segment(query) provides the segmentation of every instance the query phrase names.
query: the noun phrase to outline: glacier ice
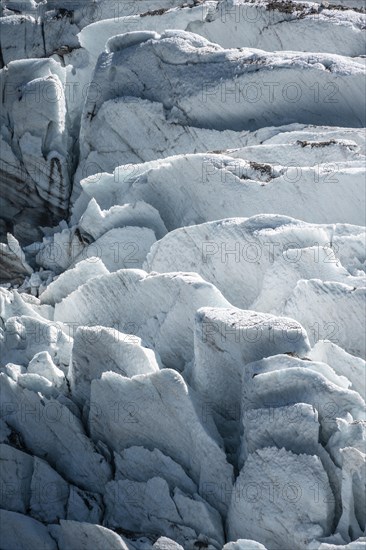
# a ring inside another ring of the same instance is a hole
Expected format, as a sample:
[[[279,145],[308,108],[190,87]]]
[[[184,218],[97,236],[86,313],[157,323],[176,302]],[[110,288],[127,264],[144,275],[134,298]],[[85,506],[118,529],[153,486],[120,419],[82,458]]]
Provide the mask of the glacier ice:
[[[365,216],[365,7],[357,0],[122,0],[4,0],[0,8],[0,187],[1,191],[0,248],[0,549],[5,550],[333,550],[358,550],[365,547],[366,472],[365,335],[366,243]]]
[[[329,536],[332,526],[334,503],[329,496],[331,490],[327,476],[318,457],[305,454],[296,455],[283,449],[268,447],[250,454],[236,482],[230,506],[228,517],[229,536],[234,540],[246,535],[276,550],[293,547],[303,550],[313,538]],[[325,504],[320,507],[314,498],[314,491],[318,491],[319,499]],[[275,533],[271,527],[275,518],[278,523]]]

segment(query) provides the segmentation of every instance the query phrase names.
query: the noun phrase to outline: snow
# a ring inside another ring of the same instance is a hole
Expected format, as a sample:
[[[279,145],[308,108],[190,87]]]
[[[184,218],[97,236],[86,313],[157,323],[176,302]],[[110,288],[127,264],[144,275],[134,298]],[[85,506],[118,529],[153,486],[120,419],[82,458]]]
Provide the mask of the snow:
[[[116,205],[107,210],[101,210],[95,199],[91,199],[81,217],[78,226],[82,233],[97,239],[109,230],[117,227],[132,226],[150,228],[155,234],[159,238],[165,235],[167,231],[163,223],[157,210],[142,201],[130,204]]]
[[[366,287],[357,288],[343,283],[333,282],[322,282],[316,279],[312,279],[308,281],[300,280],[289,297],[283,310],[283,314],[297,318],[307,330],[312,343],[325,338],[331,338],[348,352],[357,356],[366,357],[366,342],[363,327],[363,310],[366,294]],[[320,316],[321,322],[317,324],[317,311],[322,311]],[[312,309],[304,308],[304,303],[311,304]],[[300,299],[303,304],[300,306]]]
[[[139,269],[123,269],[113,273],[89,280],[55,306],[55,315],[54,320],[74,327],[84,325],[102,325],[126,332],[128,328],[131,333],[142,338],[145,342],[158,352],[165,366],[171,366],[179,370],[193,357],[193,322],[196,311],[205,304],[221,307],[229,306],[229,303],[215,287],[194,273],[179,273],[149,274]]]
[[[338,530],[346,541],[360,536],[365,532],[365,521],[363,512],[365,508],[366,500],[365,495],[366,485],[365,481],[366,469],[366,455],[351,447],[347,447],[341,450],[343,460],[342,469],[342,503],[343,511],[342,516],[338,525]]]
[[[58,52],[62,53],[62,47],[67,50],[79,47],[79,41],[77,37],[79,30],[77,26],[65,18],[58,18],[49,16],[42,22],[30,15],[11,15],[13,16],[3,17],[1,23],[1,46],[4,64],[8,64],[12,61],[19,59],[26,59],[48,57]],[[14,33],[17,37],[17,41],[14,45]]]
[[[363,225],[364,197],[358,192],[364,180],[363,164],[338,163],[337,167],[325,165],[312,167],[257,165],[227,155],[207,153],[208,154],[180,155],[142,164],[122,166],[115,169],[113,174],[101,174],[97,182],[93,176],[82,181],[83,195],[89,199],[94,198],[102,209],[108,209],[115,204],[121,204],[143,200],[158,210],[163,221],[169,231],[181,227],[229,217],[246,217],[273,212],[312,223],[332,223],[335,218],[341,223]]]
[[[243,431],[242,450],[240,458],[240,463],[242,467],[249,455],[257,450],[271,446],[275,446],[280,449],[284,448],[297,454],[309,454],[309,451],[316,455],[318,450],[319,426],[317,413],[311,405],[302,403],[298,403],[295,405],[264,409],[255,409],[246,411],[242,418],[243,426]]]
[[[313,364],[307,361],[286,355],[279,355],[266,358],[261,361],[252,363],[246,366],[243,373],[242,396],[242,410],[262,408],[266,405],[275,407],[286,406],[296,403],[308,403],[318,410],[321,429],[321,441],[327,441],[337,427],[337,420],[340,418],[364,421],[365,411],[365,402],[357,392],[340,386],[329,379],[327,375],[319,369],[317,363]]]
[[[361,358],[352,356],[333,342],[320,340],[315,345],[308,356],[313,360],[326,362],[331,365],[338,374],[346,376],[352,382],[352,389],[359,392],[362,397],[366,400],[366,393],[364,373],[366,368],[365,361]]]
[[[94,277],[107,274],[108,270],[103,262],[100,258],[92,257],[88,257],[88,259],[79,261],[74,268],[68,270],[58,276],[54,281],[50,283],[41,295],[41,302],[44,304],[54,305],[59,302],[74,290],[76,290],[81,284]]]
[[[64,217],[67,211],[70,192],[69,161],[69,138],[67,132],[66,107],[64,89],[66,77],[65,69],[52,59],[38,59],[25,60],[11,61],[1,72],[0,78],[5,110],[1,118],[3,126],[2,139],[6,146],[5,150],[6,156],[2,163],[3,177],[2,181],[4,212],[4,219],[16,225],[28,224],[32,227],[54,223],[58,217]],[[33,232],[30,242],[34,240],[37,233]]]
[[[68,375],[70,385],[75,401],[83,404],[90,401],[90,390],[92,381],[101,378],[104,372],[115,372],[124,376],[131,377],[135,375],[156,372],[160,367],[154,352],[144,346],[140,338],[133,334],[125,334],[115,329],[95,326],[97,327],[80,327],[76,330]]]
[[[160,474],[168,484],[171,490],[178,488],[186,494],[191,495],[195,494],[198,490],[196,485],[180,465],[172,460],[169,456],[165,455],[157,448],[151,451],[143,447],[138,447],[134,446],[123,450],[119,453],[115,453],[115,459],[116,469],[115,480],[128,479],[134,481],[144,482],[156,477]]]
[[[225,511],[227,507],[226,495],[219,488],[223,486],[230,490],[232,483],[232,468],[226,460],[225,454],[220,446],[221,439],[216,433],[216,440],[207,433],[198,413],[203,411],[203,403],[197,403],[195,398],[179,373],[169,369],[164,369],[159,372],[127,378],[115,373],[104,373],[100,380],[93,380],[91,387],[91,402],[97,403],[98,407],[91,408],[89,418],[91,435],[94,440],[100,439],[118,452],[134,445],[144,446],[152,450],[156,447],[180,464],[189,474],[198,487],[200,495],[221,512]]]
[[[166,481],[158,477],[154,477],[145,483],[126,481],[109,482],[106,489],[106,519],[107,525],[115,529],[122,525],[132,532],[141,529],[147,531],[157,531],[168,536],[172,536],[188,550],[195,548],[195,542],[199,535],[204,536],[206,540],[211,541],[211,548],[221,548],[224,538],[223,529],[219,513],[197,496],[190,498],[185,495],[179,489],[175,488],[171,497]]]
[[[249,137],[249,131],[237,132],[230,130],[219,131],[185,125],[181,126],[176,124],[174,114],[167,113],[162,103],[134,97],[123,97],[104,102],[97,114],[90,123],[90,132],[84,135],[83,151],[83,157],[80,161],[75,177],[77,182],[89,175],[99,172],[112,172],[116,166],[122,163],[126,165],[163,158],[177,154],[235,147],[240,143],[244,145]],[[113,147],[105,148],[104,143],[113,143]]]
[[[273,447],[268,447],[250,454],[235,484],[228,517],[229,536],[233,541],[246,535],[275,550],[291,548],[306,549],[309,540],[330,534],[334,510],[334,504],[329,497],[331,490],[327,476],[318,457],[307,455],[295,455],[290,451]],[[325,504],[321,507],[314,497],[314,490],[318,491],[319,498]],[[276,525],[275,532],[273,525],[274,521]]]
[[[188,33],[181,31],[175,41],[168,31],[158,35],[142,34],[129,27],[130,40],[138,40],[138,44],[110,53],[101,53],[106,39],[116,34],[121,19],[95,22],[99,45],[92,28],[93,40],[86,40],[84,46],[97,49],[100,54],[86,100],[81,127],[81,159],[77,173],[76,182],[89,173],[111,171],[124,156],[126,163],[151,159],[152,139],[141,141],[140,125],[146,133],[145,118],[160,117],[163,132],[168,131],[166,121],[178,122],[183,129],[169,129],[179,135],[182,146],[188,126],[199,126],[189,131],[207,139],[210,129],[222,130],[221,149],[230,138],[230,131],[251,129],[299,121],[299,113],[306,117],[303,122],[320,124],[325,114],[328,124],[332,103],[343,104],[337,111],[338,123],[342,118],[342,108],[346,110],[342,124],[360,126],[359,113],[352,115],[342,89],[342,79],[356,77],[364,69],[357,63],[348,67],[350,59],[326,55],[301,59],[285,53],[268,54],[256,49],[224,50]],[[186,84],[175,89],[184,59],[193,55],[199,60],[185,67],[190,85]],[[295,76],[289,81],[289,72],[297,74],[295,62],[300,64],[300,71],[315,71],[313,85],[309,80],[309,86]],[[155,89],[160,94],[142,93],[145,80],[149,82],[149,89]],[[153,84],[161,81],[162,62],[164,64],[164,79],[170,80],[163,86]],[[340,73],[336,83],[328,81],[335,72],[338,64]],[[138,21],[151,25],[151,17],[137,17]],[[252,78],[252,65],[264,74]],[[109,24],[110,31],[104,37],[101,28]],[[154,134],[158,131],[152,120],[149,132]],[[159,151],[168,147],[162,136]],[[120,124],[127,117],[137,124]],[[348,95],[351,81],[343,82]],[[296,107],[296,113],[291,121],[291,109]],[[74,200],[79,192],[77,184],[73,194]],[[352,92],[355,99],[359,94],[357,87]],[[360,113],[364,107],[359,95]],[[144,71],[141,75],[135,72],[136,67]],[[186,8],[184,12],[193,13],[195,9]],[[140,55],[144,55],[144,63],[139,62]],[[163,108],[165,112],[159,115],[156,111]],[[261,119],[271,113],[271,119]],[[222,25],[227,35],[227,25]],[[120,35],[118,41],[127,39]],[[271,70],[270,81],[266,75]],[[166,51],[170,51],[168,57],[164,57]],[[147,111],[144,117],[140,109]],[[97,57],[95,51],[93,65]],[[229,82],[234,78],[234,86]],[[110,142],[112,147],[104,146]]]
[[[117,2],[106,0],[4,0],[0,9],[0,91],[2,95],[0,142],[1,219],[0,224],[0,485],[1,548],[5,550],[42,549],[199,550],[357,550],[365,547],[366,442],[365,334],[364,319],[366,279],[365,180],[365,8],[356,0],[323,1],[291,0],[141,0]]]
[[[292,50],[333,53],[355,57],[364,52],[362,37],[362,24],[364,19],[361,14],[352,11],[340,12],[328,10],[318,10],[311,2],[303,2],[294,13],[284,15],[279,9],[269,10],[265,4],[259,1],[246,5],[244,1],[222,0],[221,1],[202,4],[192,8],[168,9],[163,14],[143,16],[133,14],[115,18],[100,20],[85,27],[79,34],[80,43],[95,57],[102,52],[109,38],[120,34],[154,29],[158,32],[162,32],[166,29],[177,29],[194,32],[226,48],[259,47],[267,51]]]
[[[349,273],[341,264],[331,247],[326,244],[321,247],[319,245],[300,249],[295,247],[282,253],[274,263],[272,268],[266,272],[263,282],[262,289],[255,303],[255,307],[260,310],[281,311],[299,280],[304,280],[317,279],[323,281],[332,281],[355,287],[360,287],[365,286],[366,278],[358,277],[352,277]],[[274,297],[272,290],[274,282],[278,291]]]
[[[209,404],[227,417],[235,417],[238,405],[241,398],[241,373],[247,364],[260,359],[280,353],[295,353],[299,355],[305,355],[310,348],[307,334],[301,325],[290,319],[261,314],[248,310],[241,310],[234,308],[211,308],[207,307],[197,310],[195,325],[195,360],[191,372],[191,384],[197,391],[203,395]]]
[[[82,122],[82,133],[88,130],[90,116],[87,112],[97,114],[103,102],[117,97],[132,96],[161,102],[171,111],[174,107],[181,121],[204,128],[241,130],[295,122],[336,124],[342,121],[344,125],[361,126],[364,107],[360,88],[364,67],[348,58],[331,54],[319,54],[313,57],[300,53],[295,56],[290,52],[267,52],[257,49],[245,48],[241,50],[225,49],[199,36],[183,31],[165,31],[157,38],[152,38],[139,44],[111,53],[105,52],[100,55],[93,75],[92,84],[101,92],[95,97],[90,93],[86,100]],[[325,85],[337,96],[337,111],[331,108],[332,102],[320,101],[315,97],[311,87],[316,81],[322,90]],[[280,94],[263,94],[270,70],[272,80],[280,83]],[[178,79],[183,67],[187,78],[183,86]],[[249,90],[253,83],[253,69],[257,69],[255,92]],[[288,89],[289,78],[294,84],[296,94]],[[345,96],[351,93],[353,98],[351,106]],[[145,82],[149,82],[149,92],[143,92]],[[161,86],[163,70],[166,78]],[[302,84],[306,74],[307,85]],[[247,108],[243,112],[243,102]],[[233,93],[232,80],[235,84]]]
[[[324,542],[320,544],[316,543],[311,546],[312,550],[363,550],[366,541],[366,537],[360,537],[360,538],[348,544],[342,544],[343,540],[342,538],[338,539],[335,544]],[[338,542],[341,541],[341,543]]]
[[[81,256],[86,257],[89,262],[100,260],[109,272],[114,272],[124,268],[141,268],[144,261],[152,245],[156,240],[154,232],[148,228],[126,226],[122,228],[114,228],[108,231],[89,245],[82,251]],[[78,262],[78,257],[73,261]],[[93,260],[93,255],[96,256]]]
[[[235,542],[230,542],[226,544],[223,548],[223,550],[266,550],[264,546],[261,544],[257,542],[246,539],[239,539]]]
[[[2,364],[5,364],[10,359],[18,361],[22,364],[26,365],[31,361],[35,354],[47,350],[53,360],[62,370],[67,366],[72,344],[72,340],[68,334],[63,331],[62,325],[38,318],[25,315],[20,316],[9,316],[4,325],[3,338],[1,342],[2,356]]]
[[[27,368],[27,372],[37,374],[44,377],[52,383],[56,388],[62,386],[65,382],[65,377],[63,371],[54,364],[50,355],[47,351],[43,351],[34,355]]]
[[[24,253],[21,248],[17,239],[9,233],[7,235],[7,244],[3,243],[0,243],[0,247],[2,259],[1,272],[2,280],[9,280],[15,282],[22,282],[24,275],[28,275],[32,274],[33,270],[26,260]]]
[[[361,277],[353,278],[338,260],[342,249],[342,261],[348,265],[353,255],[342,247],[330,247],[335,233],[345,230],[340,224],[335,226],[309,224],[287,217],[275,215],[258,215],[246,219],[238,218],[226,219],[177,229],[171,232],[152,246],[144,267],[148,271],[165,272],[192,269],[217,286],[229,301],[239,307],[256,309],[260,311],[277,311],[288,296],[291,282],[294,287],[299,279],[315,278],[325,280],[332,280],[359,286],[366,284]],[[356,236],[363,228],[349,226],[348,230]],[[179,255],[173,254],[176,249],[180,251]],[[276,293],[272,292],[275,280]],[[245,280],[245,292],[243,292],[243,280]]]
[[[95,447],[87,436],[79,419],[63,404],[58,400],[53,398],[47,399],[30,389],[22,388],[4,374],[0,374],[0,378],[3,400],[6,405],[4,418],[10,427],[21,435],[28,450],[41,458],[45,458],[62,475],[83,489],[99,492],[111,476],[110,466],[102,456],[96,452]]]

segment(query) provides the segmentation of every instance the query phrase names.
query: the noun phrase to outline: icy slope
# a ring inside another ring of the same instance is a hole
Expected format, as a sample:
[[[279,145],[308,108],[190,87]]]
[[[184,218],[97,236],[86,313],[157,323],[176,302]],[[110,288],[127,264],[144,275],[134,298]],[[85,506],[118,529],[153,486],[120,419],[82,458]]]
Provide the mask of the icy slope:
[[[107,44],[107,53],[101,54],[96,65],[89,94],[86,99],[81,126],[81,159],[89,160],[92,165],[98,160],[98,156],[89,158],[98,134],[105,144],[104,131],[108,132],[108,124],[104,124],[104,119],[117,120],[120,108],[122,117],[126,107],[120,97],[132,103],[139,98],[163,105],[167,117],[177,124],[217,130],[234,130],[239,131],[292,122],[361,126],[364,114],[363,95],[361,91],[364,71],[363,65],[348,58],[324,54],[314,56],[298,53],[280,52],[270,53],[254,49],[226,50],[197,36],[184,32],[165,31],[160,35],[147,30],[140,33],[111,38]],[[124,141],[123,132],[119,139],[114,135],[112,139],[121,148]],[[136,162],[136,152],[132,158],[125,160]],[[118,122],[113,125],[118,135]],[[347,99],[353,97],[351,105]],[[181,75],[184,70],[184,83]]]
[[[205,3],[199,3],[195,6],[170,9],[166,8],[162,13],[156,13],[152,10],[144,14],[115,17],[93,23],[84,28],[79,35],[80,43],[94,56],[100,53],[108,39],[115,35],[133,31],[149,30],[153,29],[160,32],[168,28],[184,30],[200,34],[209,40],[227,48],[258,47],[267,51],[288,50],[335,53],[355,57],[365,53],[362,30],[364,22],[364,14],[351,10],[344,11],[332,6],[328,9],[311,2],[288,2],[287,9],[278,2],[267,3],[260,0],[249,2],[242,0],[215,0]]]
[[[1,71],[0,82],[3,100],[3,108],[1,114],[1,182],[3,221],[23,241],[32,242],[37,236],[37,232],[29,229],[42,225],[50,225],[67,215],[70,192],[70,138],[68,130],[67,108],[64,90],[67,71],[51,58],[25,61],[21,60],[11,63]]]
[[[198,154],[180,155],[143,164],[124,165],[115,169],[113,174],[101,174],[97,177],[91,176],[81,182],[83,193],[79,204],[85,204],[94,197],[101,209],[106,210],[117,204],[144,201],[158,210],[168,230],[227,217],[247,217],[263,213],[276,213],[315,223],[332,223],[334,219],[342,223],[363,224],[364,218],[365,197],[362,192],[365,176],[364,161],[329,163],[306,166],[259,163],[234,157],[229,151],[224,154]]]
[[[365,7],[354,0],[331,2],[287,0],[141,0],[119,2],[78,0],[4,0],[1,9],[1,166],[2,214],[0,253],[0,393],[0,550],[198,550],[357,550],[364,548],[366,499],[365,309],[366,291],[365,167]]]
[[[239,307],[250,308],[256,300],[261,306],[274,309],[275,303],[280,305],[287,295],[292,277],[296,285],[299,278],[313,278],[337,281],[361,286],[365,284],[365,277],[352,277],[347,269],[347,260],[351,260],[344,246],[343,251],[347,258],[339,259],[341,247],[337,247],[338,236],[347,232],[349,237],[359,238],[364,231],[364,227],[343,224],[323,225],[308,224],[295,219],[276,215],[260,215],[245,219],[232,218],[181,228],[171,232],[152,246],[146,261],[146,268],[150,271],[165,272],[192,269],[219,288],[231,303]],[[173,254],[176,249],[180,251],[179,255]],[[274,293],[274,279],[276,283]]]

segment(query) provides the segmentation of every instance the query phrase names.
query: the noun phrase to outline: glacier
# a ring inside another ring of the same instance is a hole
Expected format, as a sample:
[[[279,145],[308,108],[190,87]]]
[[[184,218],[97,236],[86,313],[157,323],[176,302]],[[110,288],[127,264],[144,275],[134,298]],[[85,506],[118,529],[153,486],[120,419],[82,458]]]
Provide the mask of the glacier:
[[[365,3],[359,0],[4,0],[0,7],[0,186],[1,192],[0,241],[0,550],[360,550],[366,547],[366,133]]]

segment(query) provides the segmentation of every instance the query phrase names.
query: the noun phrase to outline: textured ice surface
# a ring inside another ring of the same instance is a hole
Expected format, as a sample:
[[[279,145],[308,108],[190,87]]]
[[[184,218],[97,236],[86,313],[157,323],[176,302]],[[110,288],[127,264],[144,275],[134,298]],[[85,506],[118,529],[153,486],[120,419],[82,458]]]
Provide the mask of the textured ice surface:
[[[137,165],[126,164],[115,169],[113,174],[101,174],[97,182],[94,176],[82,180],[82,193],[80,200],[88,201],[93,197],[103,211],[114,205],[143,200],[158,210],[164,223],[169,231],[181,227],[229,217],[245,217],[272,212],[314,223],[334,223],[334,219],[343,223],[363,225],[364,196],[357,192],[364,181],[364,162],[330,164],[300,167],[292,164],[285,166],[251,162],[233,157],[228,150],[227,154],[199,154],[181,155]]]
[[[4,0],[0,9],[0,88],[2,99],[0,142],[0,285],[0,549],[5,550],[358,550],[365,547],[366,472],[365,337],[366,241],[365,218],[365,7],[357,0],[317,1],[295,0],[94,0]]]

